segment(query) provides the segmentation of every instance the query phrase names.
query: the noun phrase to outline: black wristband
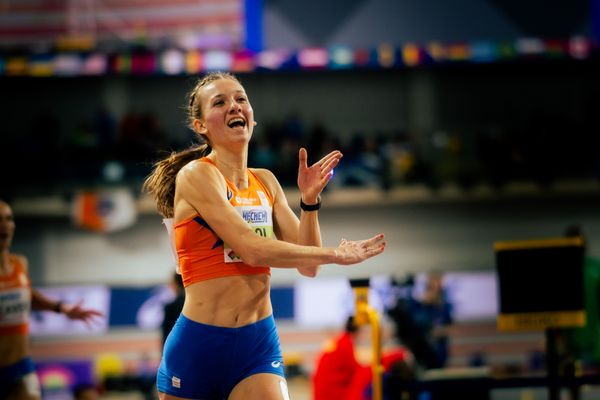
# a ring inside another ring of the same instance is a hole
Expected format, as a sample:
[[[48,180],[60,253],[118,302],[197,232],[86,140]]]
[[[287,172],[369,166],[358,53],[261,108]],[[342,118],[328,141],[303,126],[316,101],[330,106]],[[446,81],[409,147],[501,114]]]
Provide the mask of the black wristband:
[[[320,196],[319,196],[316,204],[308,205],[303,202],[302,197],[300,200],[300,208],[304,211],[316,211],[320,209],[321,205],[321,200]]]
[[[57,313],[61,313],[62,312],[62,308],[63,302],[61,301],[57,301],[54,306],[53,309],[53,311]]]

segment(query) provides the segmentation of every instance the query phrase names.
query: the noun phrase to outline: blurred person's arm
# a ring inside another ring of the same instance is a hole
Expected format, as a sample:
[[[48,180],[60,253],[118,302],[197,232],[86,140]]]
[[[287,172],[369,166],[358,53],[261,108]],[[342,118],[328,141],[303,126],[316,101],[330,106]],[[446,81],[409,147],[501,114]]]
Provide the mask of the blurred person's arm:
[[[85,321],[86,323],[91,322],[94,318],[103,316],[103,313],[94,309],[89,309],[82,307],[83,300],[74,305],[67,304],[60,300],[53,299],[47,296],[40,291],[32,287],[31,290],[31,306],[32,310],[43,311],[52,311],[66,315],[69,319],[76,319]],[[23,263],[26,267],[27,270],[28,268],[27,258],[21,256]]]
[[[83,299],[76,304],[68,304],[58,300],[50,299],[38,290],[32,288],[32,310],[48,311],[52,311],[66,315],[68,318],[73,319],[82,320],[87,323],[92,321],[95,317],[101,317],[105,314],[97,310],[82,307]]]

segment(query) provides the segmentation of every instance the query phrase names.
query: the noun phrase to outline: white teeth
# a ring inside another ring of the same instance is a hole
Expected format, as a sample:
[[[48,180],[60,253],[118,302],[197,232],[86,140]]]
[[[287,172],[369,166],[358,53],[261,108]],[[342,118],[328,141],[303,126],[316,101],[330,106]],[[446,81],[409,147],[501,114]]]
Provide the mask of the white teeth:
[[[234,124],[239,122],[240,123],[243,125],[245,125],[245,121],[241,118],[235,118],[228,121],[228,126],[230,126],[230,127]]]

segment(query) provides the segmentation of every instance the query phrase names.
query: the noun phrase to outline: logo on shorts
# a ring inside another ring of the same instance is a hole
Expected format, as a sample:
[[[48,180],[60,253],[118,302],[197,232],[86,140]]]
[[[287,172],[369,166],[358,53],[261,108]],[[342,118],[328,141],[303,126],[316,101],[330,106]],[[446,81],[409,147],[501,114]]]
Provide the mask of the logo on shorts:
[[[180,378],[173,376],[172,379],[172,386],[178,388],[182,387],[181,386],[181,382]]]
[[[279,361],[273,361],[271,364],[271,366],[275,368],[279,368],[281,366],[281,362]]]

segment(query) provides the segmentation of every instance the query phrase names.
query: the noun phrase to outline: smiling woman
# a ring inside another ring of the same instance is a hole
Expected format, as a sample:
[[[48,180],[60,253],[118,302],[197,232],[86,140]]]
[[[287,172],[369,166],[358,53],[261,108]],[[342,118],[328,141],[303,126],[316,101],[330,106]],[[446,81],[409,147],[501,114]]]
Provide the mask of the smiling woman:
[[[51,299],[39,291],[31,287],[27,258],[22,255],[11,253],[10,249],[16,226],[13,216],[12,207],[0,198],[0,384],[0,399],[14,399],[35,400],[41,398],[40,386],[29,351],[29,320],[31,309],[43,311],[51,311],[62,314],[71,319],[83,320],[88,323],[103,315],[99,311],[82,307],[81,303],[74,305],[69,305],[60,300]]]
[[[160,399],[181,399],[280,400],[288,398],[283,361],[269,293],[271,268],[296,268],[301,275],[315,277],[321,264],[333,263],[347,265],[358,263],[383,252],[385,245],[383,233],[361,241],[341,241],[339,247],[322,247],[317,211],[320,207],[320,196],[343,154],[334,150],[309,167],[305,148],[299,150],[298,186],[301,193],[301,217],[297,217],[289,206],[282,188],[271,171],[247,167],[249,142],[256,124],[248,96],[236,77],[228,73],[213,72],[200,79],[188,96],[189,124],[205,143],[172,155],[158,163],[144,184],[144,189],[154,196],[159,213],[173,221],[173,235],[186,294],[182,312],[166,341],[157,378]]]

